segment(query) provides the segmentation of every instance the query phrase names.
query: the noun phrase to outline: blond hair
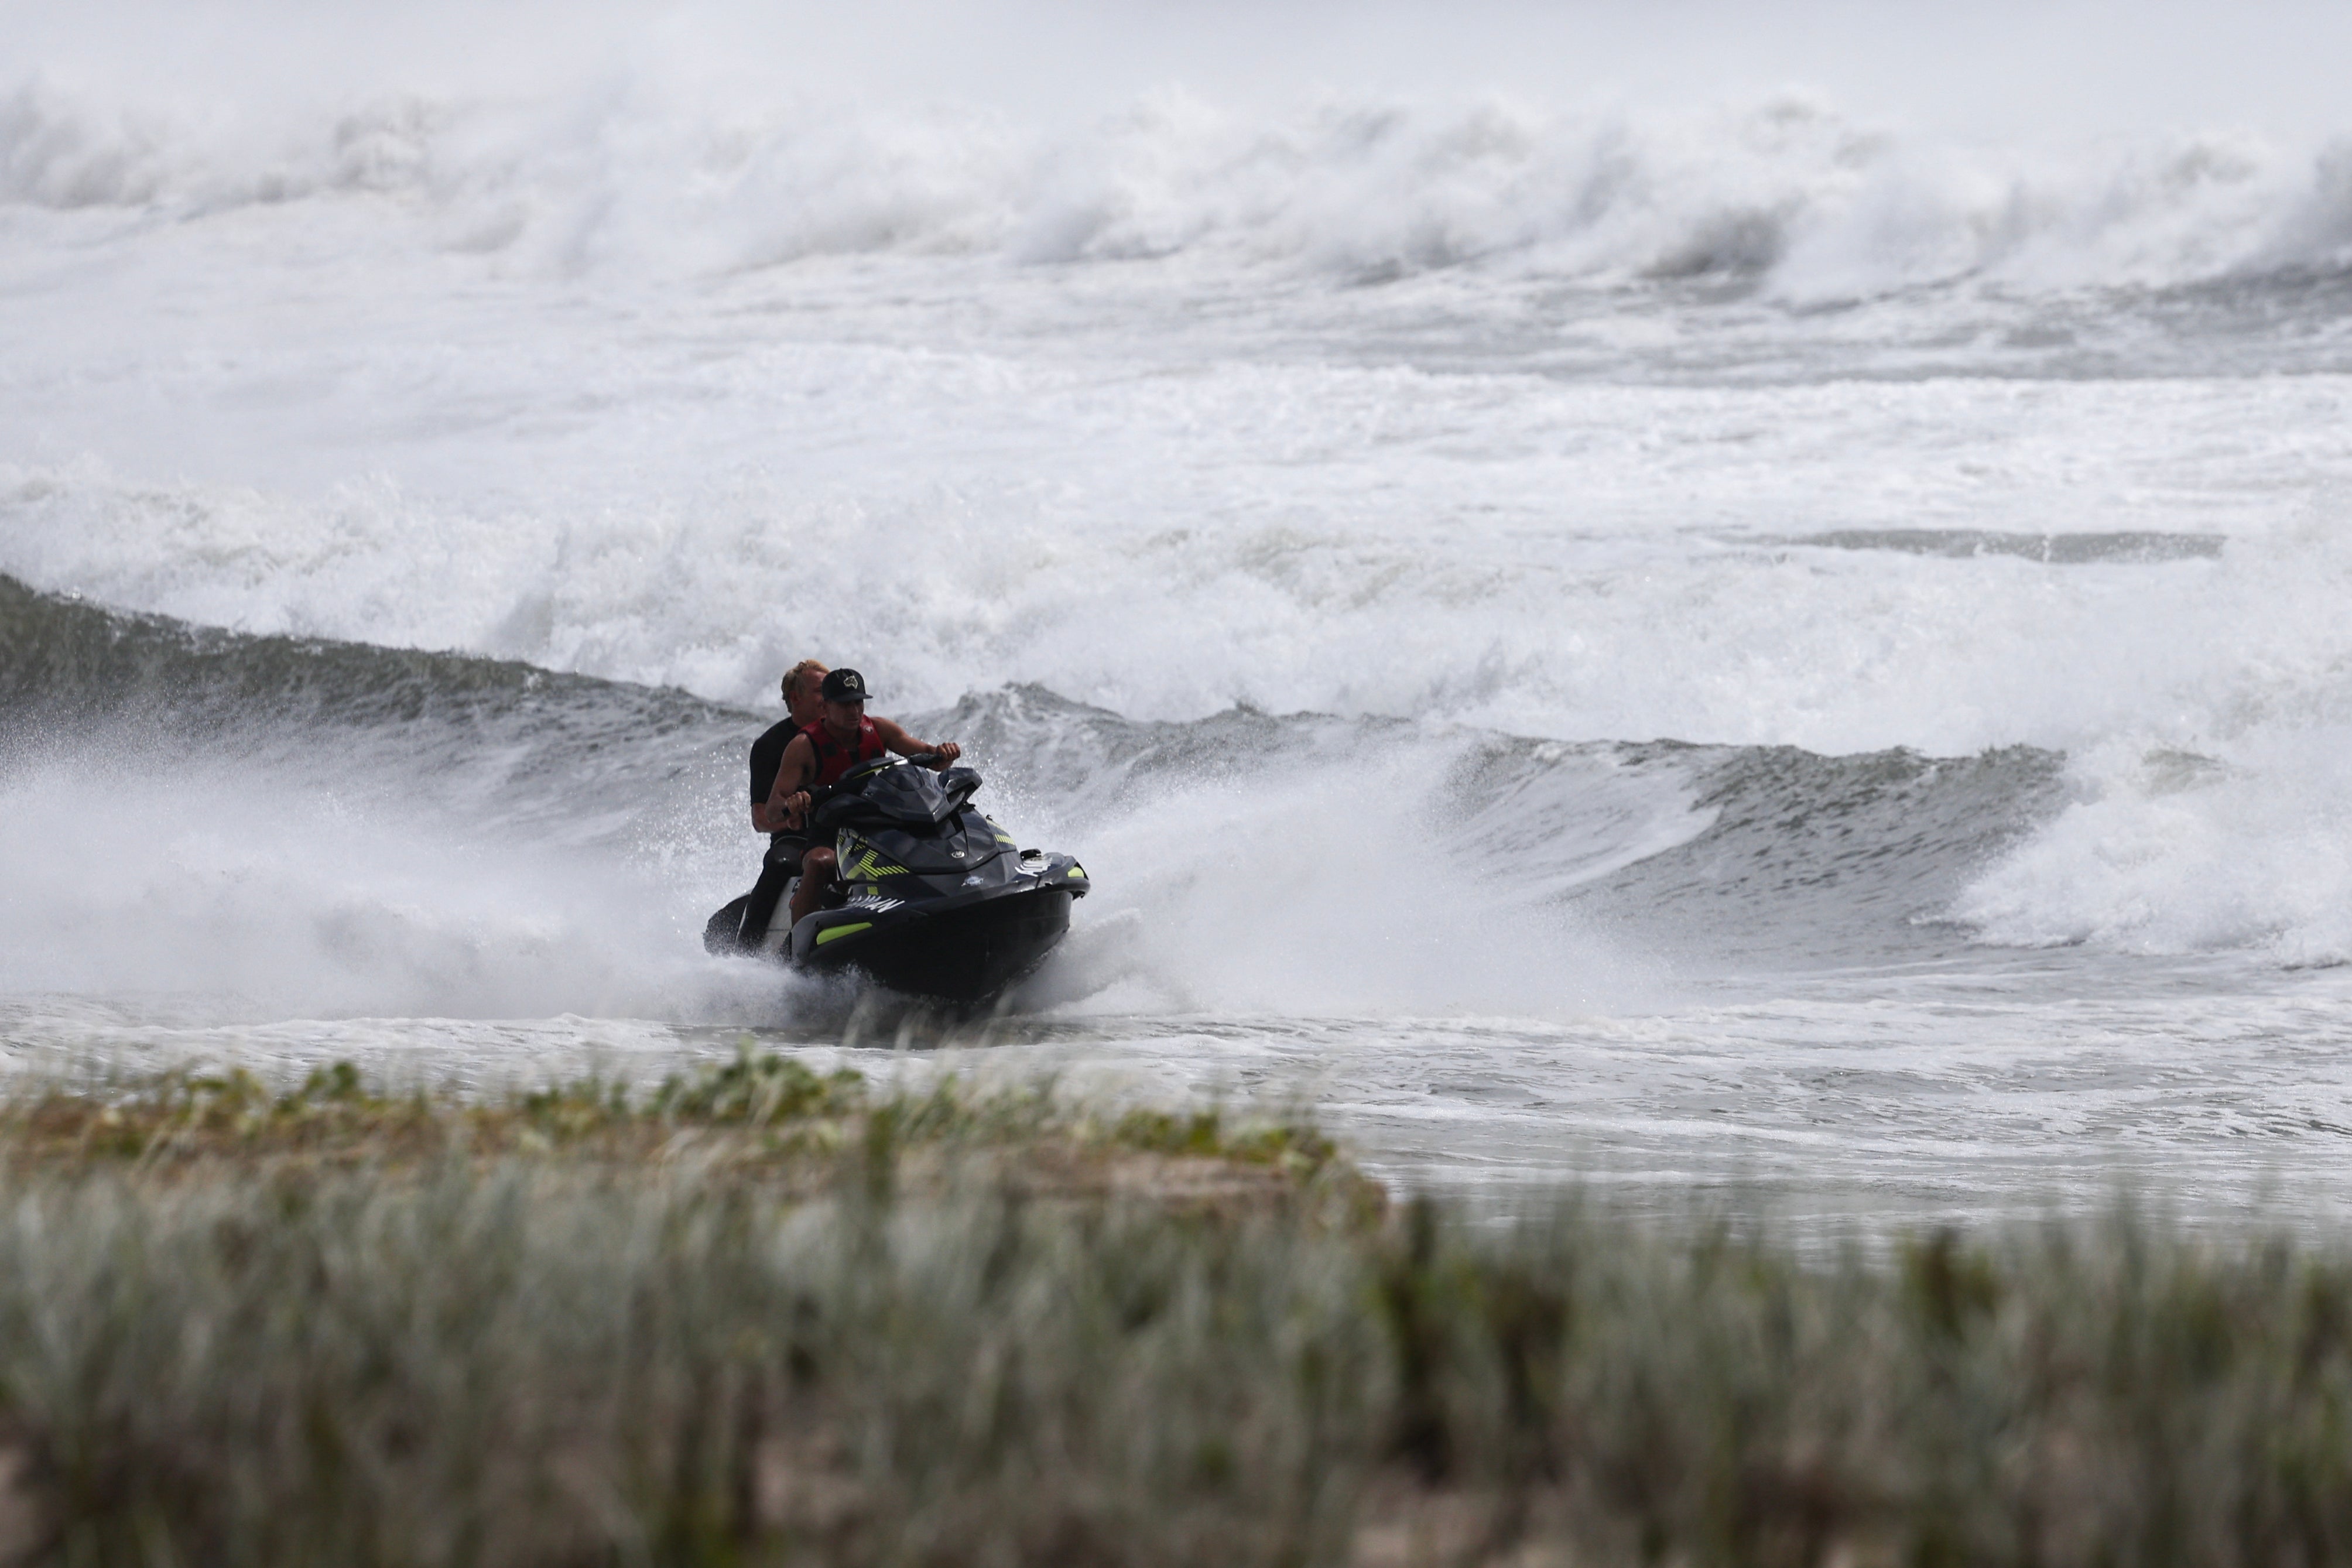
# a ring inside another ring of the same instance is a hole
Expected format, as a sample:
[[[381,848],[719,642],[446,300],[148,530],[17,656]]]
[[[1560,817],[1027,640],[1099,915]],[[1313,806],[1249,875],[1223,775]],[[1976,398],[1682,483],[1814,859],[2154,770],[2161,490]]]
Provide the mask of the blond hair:
[[[812,678],[820,679],[828,672],[828,668],[819,660],[812,658],[803,659],[788,670],[782,678],[780,689],[783,699],[789,703],[793,693],[795,683],[804,679]]]

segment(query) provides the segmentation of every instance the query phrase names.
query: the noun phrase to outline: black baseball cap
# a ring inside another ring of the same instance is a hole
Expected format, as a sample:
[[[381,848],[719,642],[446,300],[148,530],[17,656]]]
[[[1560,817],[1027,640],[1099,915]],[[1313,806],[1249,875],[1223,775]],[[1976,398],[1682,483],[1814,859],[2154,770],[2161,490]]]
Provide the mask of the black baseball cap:
[[[846,703],[862,703],[868,700],[868,692],[860,672],[851,668],[835,668],[824,675],[820,689],[821,698],[825,700]]]

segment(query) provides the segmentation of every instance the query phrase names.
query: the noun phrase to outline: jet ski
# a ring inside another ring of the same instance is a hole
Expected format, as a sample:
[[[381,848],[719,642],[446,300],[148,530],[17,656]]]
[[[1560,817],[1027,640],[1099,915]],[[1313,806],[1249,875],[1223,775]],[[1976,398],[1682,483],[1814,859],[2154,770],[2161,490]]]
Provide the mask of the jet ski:
[[[1015,839],[970,803],[983,780],[967,766],[932,772],[926,757],[880,758],[852,770],[837,784],[813,791],[808,834],[816,843],[832,837],[840,880],[837,900],[793,924],[779,918],[757,948],[745,949],[734,935],[747,894],[714,915],[705,931],[705,946],[714,952],[756,952],[812,973],[856,973],[900,994],[966,1005],[988,1003],[1042,963],[1067,931],[1072,902],[1090,890],[1087,871],[1069,855],[1019,848]]]

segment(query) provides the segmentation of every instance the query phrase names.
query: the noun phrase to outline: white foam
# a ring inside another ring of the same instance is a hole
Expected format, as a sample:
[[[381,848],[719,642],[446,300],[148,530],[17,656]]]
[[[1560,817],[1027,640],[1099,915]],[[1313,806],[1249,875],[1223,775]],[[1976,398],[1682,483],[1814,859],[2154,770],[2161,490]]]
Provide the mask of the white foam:
[[[2116,651],[2138,663],[2177,641],[2195,649],[2147,700],[2141,717],[2076,750],[2069,767],[2082,798],[1976,882],[1954,910],[1991,942],[2031,946],[2084,942],[2150,953],[2252,950],[2293,964],[2335,963],[2352,959],[2352,857],[2344,828],[2352,818],[2352,785],[2342,765],[2352,733],[2352,693],[2342,675],[2352,664],[2352,631],[2340,610],[2352,588],[2352,554],[2339,528],[2315,522],[2224,558],[2201,600],[2141,624],[2141,640]]]
[[[1020,680],[1140,718],[1193,718],[1242,700],[1266,710],[1446,715],[1533,735],[1792,743],[1833,752],[1905,744],[1944,754],[2014,742],[2076,746],[2183,703],[2189,728],[2244,700],[2234,672],[2271,663],[2319,677],[2336,642],[2315,535],[2291,527],[2352,474],[2352,457],[2323,434],[2335,381],[2030,386],[1996,383],[1788,389],[1632,390],[1339,369],[1234,367],[1139,379],[1078,367],[887,350],[774,350],[763,383],[714,397],[701,428],[669,425],[667,390],[538,440],[494,431],[379,448],[454,484],[472,464],[507,463],[490,495],[418,494],[380,479],[323,492],[123,481],[95,463],[0,470],[0,566],[43,586],[248,630],[467,648],[764,705],[778,670],[806,652],[866,668],[900,712]],[[2025,558],[1789,546],[1790,535],[1897,524],[2015,531],[2173,529],[2230,542],[2220,558],[2054,565]],[[674,448],[627,443],[625,426],[652,417],[677,435]],[[796,419],[787,468],[753,432]],[[525,503],[507,489],[542,474],[547,491]]]
[[[2248,950],[2295,966],[2352,963],[2352,793],[2341,765],[2352,728],[2342,726],[2265,733],[2230,748],[2231,763],[2115,742],[2077,762],[2075,774],[2091,795],[1972,886],[1954,910],[1989,942],[2022,947],[2087,943],[2125,952],[2171,954]]]
[[[2341,145],[2189,123],[2084,142],[1986,144],[1854,119],[1808,92],[1755,94],[1710,108],[1633,108],[1482,93],[1326,94],[1269,109],[1166,88],[1088,121],[1020,117],[968,99],[844,98],[814,83],[719,86],[655,55],[497,93],[350,84],[340,100],[285,89],[208,102],[141,80],[64,82],[37,69],[0,89],[0,200],[64,212],[128,208],[182,221],[285,205],[360,206],[388,247],[477,258],[494,274],[677,281],[829,255],[983,256],[1016,265],[1199,258],[1225,272],[1270,265],[1339,279],[1507,262],[1511,272],[1598,284],[1660,275],[1764,276],[1787,299],[1867,297],[1928,283],[1984,279],[2029,289],[2175,283],[2255,268],[2337,266],[2351,238]]]
[[[1400,1016],[1497,1013],[1524,1016],[1570,1016],[1628,1006],[1661,992],[1665,974],[1560,906],[1560,894],[1621,863],[1694,835],[1707,825],[1673,780],[1620,780],[1606,759],[1570,759],[1517,789],[1519,812],[1500,827],[1453,813],[1444,783],[1461,743],[1451,736],[1401,733],[1375,739],[1350,757],[1297,759],[1241,780],[1172,783],[1084,831],[1084,858],[1097,889],[1080,908],[1081,926],[1036,1000],[1088,1012]],[[1021,834],[1052,842],[1062,828],[1049,815]]]
[[[167,756],[128,764],[83,757],[16,770],[0,785],[0,864],[7,868],[7,897],[0,902],[0,994],[167,999],[174,1015],[234,1020],[378,1016],[492,1018],[558,1015],[775,1018],[784,1004],[782,978],[701,959],[691,931],[679,931],[674,901],[607,857],[566,857],[539,847],[488,843],[402,810],[380,781],[355,779],[343,789],[194,756]]]

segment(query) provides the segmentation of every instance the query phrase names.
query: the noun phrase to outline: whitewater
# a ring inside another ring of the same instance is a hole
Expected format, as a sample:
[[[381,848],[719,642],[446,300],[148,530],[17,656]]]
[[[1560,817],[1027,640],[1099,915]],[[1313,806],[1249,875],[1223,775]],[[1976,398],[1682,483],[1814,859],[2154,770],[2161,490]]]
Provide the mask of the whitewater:
[[[2025,13],[1876,9],[1868,48],[1827,26],[1853,10],[1588,12],[1287,9],[887,6],[855,23],[796,8],[517,8],[498,21],[225,4],[0,19],[0,1048],[16,1066],[357,1060],[378,1071],[485,1085],[589,1069],[651,1077],[752,1039],[885,1075],[979,1063],[1132,1091],[1305,1103],[1397,1183],[1501,1193],[1577,1177],[1677,1201],[1733,1190],[1843,1224],[2099,1206],[2128,1188],[2196,1215],[2338,1216],[2352,1199],[2352,131],[2305,67],[2345,25],[2315,7],[2239,30],[2191,6],[2167,13],[2178,59],[2100,6],[2065,7],[2044,52],[2120,50],[2137,90],[2059,92],[2010,58]],[[700,952],[701,921],[754,875],[742,757],[805,655],[864,671],[884,712],[964,745],[1002,821],[1086,861],[1096,885],[1062,953],[1001,1018],[953,1030]]]

